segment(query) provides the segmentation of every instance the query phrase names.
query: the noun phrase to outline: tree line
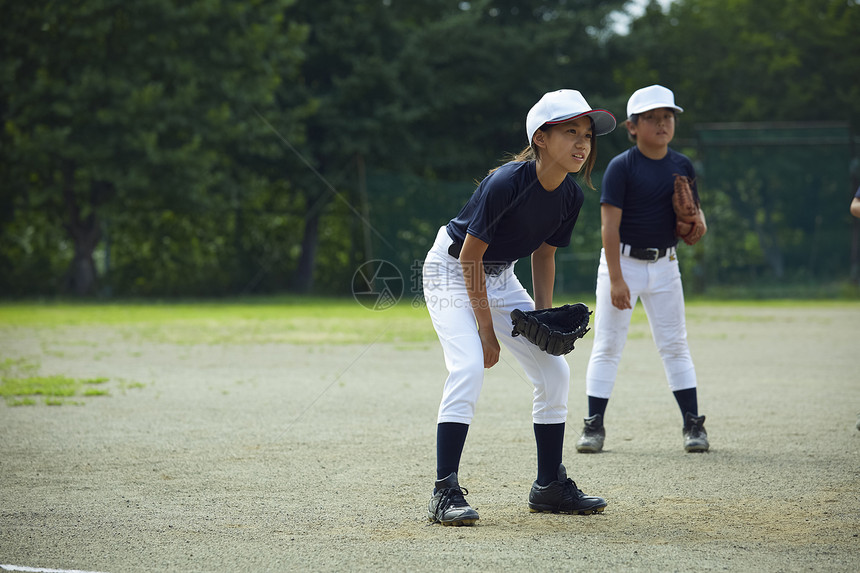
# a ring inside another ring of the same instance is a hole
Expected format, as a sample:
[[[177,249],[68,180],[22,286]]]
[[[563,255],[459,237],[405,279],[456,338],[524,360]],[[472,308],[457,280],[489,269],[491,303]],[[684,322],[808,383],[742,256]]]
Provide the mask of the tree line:
[[[683,108],[675,144],[701,166],[701,189],[712,232],[684,263],[700,289],[757,281],[840,281],[849,277],[852,223],[847,206],[859,182],[855,135],[860,121],[860,7],[855,0],[675,0],[665,10],[654,0],[620,33],[614,24],[626,1],[258,0],[23,2],[0,0],[4,28],[0,75],[0,296],[209,296],[287,292],[347,293],[356,267],[372,256],[408,262],[423,257],[437,227],[453,214],[485,172],[525,146],[524,114],[543,92],[564,87],[580,89],[593,106],[611,110],[621,121],[630,92],[656,82],[672,88]],[[587,258],[600,248],[597,192],[590,192],[568,256],[577,288],[587,289],[595,268]],[[629,144],[621,127],[599,141],[597,171]]]

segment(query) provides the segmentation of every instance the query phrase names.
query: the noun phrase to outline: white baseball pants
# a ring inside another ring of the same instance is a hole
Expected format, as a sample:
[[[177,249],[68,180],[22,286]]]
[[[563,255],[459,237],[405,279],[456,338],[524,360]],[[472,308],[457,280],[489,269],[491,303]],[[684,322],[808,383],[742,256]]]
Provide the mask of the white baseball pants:
[[[688,344],[685,320],[685,305],[680,272],[675,250],[671,249],[670,253],[654,262],[642,261],[622,254],[620,260],[623,277],[629,288],[631,297],[631,308],[636,306],[638,298],[642,300],[653,338],[662,359],[670,390],[674,391],[697,387],[697,379]],[[602,251],[597,276],[594,340],[586,375],[586,391],[588,396],[609,399],[613,389],[621,356],[625,345],[633,309],[620,310],[612,305],[609,274],[604,251]]]
[[[483,350],[460,263],[447,252],[452,241],[443,225],[423,265],[424,296],[432,322],[441,344],[448,373],[438,414],[438,423],[452,422],[468,424],[472,422],[484,377]],[[513,338],[510,313],[513,309],[534,310],[534,301],[515,275],[512,266],[497,276],[487,276],[486,289],[496,335],[500,343],[513,354],[534,386],[533,397],[533,422],[540,424],[565,423],[567,416],[570,370],[564,357],[547,354],[521,336]]]

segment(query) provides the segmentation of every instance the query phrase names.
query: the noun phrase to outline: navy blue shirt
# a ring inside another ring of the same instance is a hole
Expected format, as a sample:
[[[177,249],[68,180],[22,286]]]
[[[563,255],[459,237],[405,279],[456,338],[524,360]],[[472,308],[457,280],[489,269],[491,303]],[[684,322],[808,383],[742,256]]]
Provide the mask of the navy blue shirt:
[[[635,146],[612,158],[603,176],[600,201],[623,210],[620,226],[621,242],[639,248],[665,248],[677,245],[675,233],[676,218],[672,203],[675,173],[684,175],[695,181],[695,171],[691,162],[686,156],[669,148],[666,156],[659,160],[649,159]],[[698,200],[697,186],[693,180],[693,195]]]
[[[524,162],[510,162],[500,167],[483,180],[457,216],[448,223],[447,230],[452,239],[463,242],[467,233],[489,244],[483,258],[484,262],[509,263],[530,255],[545,242],[556,247],[565,247],[569,245],[572,232],[584,201],[584,192],[569,174],[558,187],[551,191],[545,190],[538,180],[534,161]]]

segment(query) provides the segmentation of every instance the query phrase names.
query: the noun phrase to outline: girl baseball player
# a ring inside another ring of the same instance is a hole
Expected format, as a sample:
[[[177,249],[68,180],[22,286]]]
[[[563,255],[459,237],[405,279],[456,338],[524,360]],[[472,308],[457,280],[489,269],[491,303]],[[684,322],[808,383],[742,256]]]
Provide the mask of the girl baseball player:
[[[614,384],[633,309],[638,299],[642,300],[656,346],[662,359],[669,386],[677,400],[683,419],[684,448],[688,452],[707,452],[709,444],[704,426],[705,417],[698,415],[697,380],[686,337],[684,297],[676,251],[676,218],[672,203],[675,174],[685,175],[694,181],[695,173],[690,159],[668,147],[674,135],[676,114],[684,110],[675,104],[673,92],[659,84],[637,90],[628,101],[626,126],[631,139],[636,145],[612,159],[605,172],[601,191],[602,249],[597,275],[594,341],[586,375],[586,386],[589,416],[577,444],[578,452],[596,453],[602,450],[605,436],[604,415]],[[696,222],[700,236],[707,230],[703,215]],[[693,190],[698,202],[698,194],[694,184]]]
[[[530,110],[525,121],[529,146],[509,162],[491,171],[456,217],[440,228],[423,266],[423,287],[428,310],[443,350],[448,375],[438,413],[436,482],[428,509],[429,521],[449,525],[472,525],[478,520],[478,514],[463,498],[468,492],[457,483],[460,458],[482,385],[485,370],[498,362],[501,342],[512,352],[534,385],[533,418],[538,458],[537,478],[529,495],[530,510],[588,514],[604,509],[606,500],[584,495],[567,476],[561,459],[569,386],[569,367],[564,357],[548,355],[522,337],[512,337],[511,310],[551,307],[555,272],[554,254],[557,248],[568,246],[585,194],[569,173],[581,173],[588,187],[596,155],[596,136],[611,132],[617,122],[608,111],[591,108],[578,90],[559,90],[545,94]],[[534,300],[529,295],[514,273],[514,262],[527,255],[531,257]]]

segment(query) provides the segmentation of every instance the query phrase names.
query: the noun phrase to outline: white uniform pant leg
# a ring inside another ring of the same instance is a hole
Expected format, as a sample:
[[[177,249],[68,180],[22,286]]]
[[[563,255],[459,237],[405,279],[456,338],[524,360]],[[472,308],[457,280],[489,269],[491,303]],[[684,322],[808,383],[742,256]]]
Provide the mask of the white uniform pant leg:
[[[451,422],[470,424],[474,416],[476,404],[481,390],[484,375],[483,350],[459,261],[448,255],[447,250],[452,241],[442,226],[433,247],[428,254],[423,267],[423,284],[425,301],[443,351],[446,367],[449,373],[445,383],[437,419],[438,423]]]
[[[613,305],[611,299],[611,285],[605,253],[602,249],[597,275],[596,302],[594,317],[594,336],[592,349],[586,373],[586,394],[593,397],[609,399],[613,390],[619,363],[626,343],[631,317],[640,293],[647,285],[647,263],[621,256],[620,261],[623,277],[629,288],[631,308],[622,310]]]
[[[669,387],[671,391],[693,388],[697,385],[696,373],[689,349],[685,319],[685,305],[679,265],[676,256],[667,256],[649,265],[649,287],[641,296],[655,344],[662,359]]]
[[[542,351],[535,345],[522,336],[512,337],[511,311],[517,308],[528,311],[534,309],[534,301],[520,282],[511,268],[498,277],[489,277],[487,283],[488,296],[492,309],[495,333],[500,343],[513,354],[533,386],[533,422],[537,424],[552,424],[565,423],[567,418],[570,383],[570,367],[564,356],[554,356]]]

